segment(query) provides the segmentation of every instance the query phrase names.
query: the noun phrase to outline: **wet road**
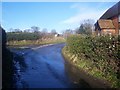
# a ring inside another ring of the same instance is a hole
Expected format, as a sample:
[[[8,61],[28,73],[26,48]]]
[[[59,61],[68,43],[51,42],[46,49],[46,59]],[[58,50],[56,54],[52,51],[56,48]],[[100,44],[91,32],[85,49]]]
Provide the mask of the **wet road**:
[[[21,63],[15,62],[17,69],[18,77],[16,84],[18,89],[19,88],[69,88],[73,87],[71,83],[66,74],[64,64],[64,59],[61,54],[61,50],[64,46],[66,44],[56,44],[54,45],[53,45],[42,47],[31,48],[18,50],[14,50],[12,51],[18,54],[23,56],[24,58],[24,62],[26,65],[28,67],[24,69],[26,70],[22,70],[22,69],[19,64]]]

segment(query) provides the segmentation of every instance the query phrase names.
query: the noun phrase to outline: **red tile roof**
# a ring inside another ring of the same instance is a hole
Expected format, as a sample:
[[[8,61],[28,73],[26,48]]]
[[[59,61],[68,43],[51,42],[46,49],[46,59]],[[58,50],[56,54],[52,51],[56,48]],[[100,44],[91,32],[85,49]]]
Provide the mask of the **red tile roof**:
[[[113,26],[112,20],[108,20],[100,19],[99,21],[98,19],[98,24],[101,29],[115,29],[114,24]]]

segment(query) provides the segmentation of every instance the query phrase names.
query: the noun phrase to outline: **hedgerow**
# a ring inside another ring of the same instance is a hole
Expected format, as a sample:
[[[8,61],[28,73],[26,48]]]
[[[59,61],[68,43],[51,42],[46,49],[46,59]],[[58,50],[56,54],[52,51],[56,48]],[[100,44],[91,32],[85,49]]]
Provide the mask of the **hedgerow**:
[[[74,35],[67,37],[67,41],[66,50],[68,51],[74,55],[79,58],[76,62],[80,62],[78,64],[83,62],[87,62],[90,64],[86,65],[85,65],[84,69],[87,68],[88,72],[98,77],[102,77],[107,80],[111,82],[114,88],[115,87],[120,87],[120,55],[119,57],[120,51],[120,45],[119,47],[120,41],[120,36],[102,36],[97,37],[89,36]],[[93,68],[96,68],[96,70],[93,70]],[[95,72],[98,71],[99,73],[99,74]]]
[[[41,34],[40,36],[39,33],[18,33],[8,32],[7,35],[7,41],[13,41],[18,40],[16,41],[27,40],[36,40],[41,38]]]

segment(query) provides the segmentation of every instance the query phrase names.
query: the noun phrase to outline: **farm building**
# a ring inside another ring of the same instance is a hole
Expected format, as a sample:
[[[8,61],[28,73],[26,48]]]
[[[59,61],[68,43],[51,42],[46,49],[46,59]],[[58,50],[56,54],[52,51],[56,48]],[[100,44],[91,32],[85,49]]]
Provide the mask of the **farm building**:
[[[95,34],[98,35],[104,35],[109,34],[116,35],[120,35],[120,1],[106,11],[95,24]]]

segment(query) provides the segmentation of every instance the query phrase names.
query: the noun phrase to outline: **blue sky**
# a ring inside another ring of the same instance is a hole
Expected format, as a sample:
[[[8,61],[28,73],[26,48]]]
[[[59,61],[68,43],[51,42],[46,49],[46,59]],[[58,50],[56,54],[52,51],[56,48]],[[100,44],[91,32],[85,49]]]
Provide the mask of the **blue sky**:
[[[7,30],[8,32],[10,28],[14,28],[12,29],[18,28],[22,30],[27,29],[28,29],[32,26],[36,26],[40,27],[41,32],[43,28],[47,28],[48,31],[51,31],[51,29],[56,29],[57,32],[61,33],[63,30],[68,29],[74,29],[78,27],[79,27],[80,23],[82,23],[83,20],[88,19],[94,19],[94,21],[95,21],[100,18],[100,17],[104,12],[115,4],[117,3],[115,2],[2,2],[2,16],[0,20],[2,19],[2,27]]]

